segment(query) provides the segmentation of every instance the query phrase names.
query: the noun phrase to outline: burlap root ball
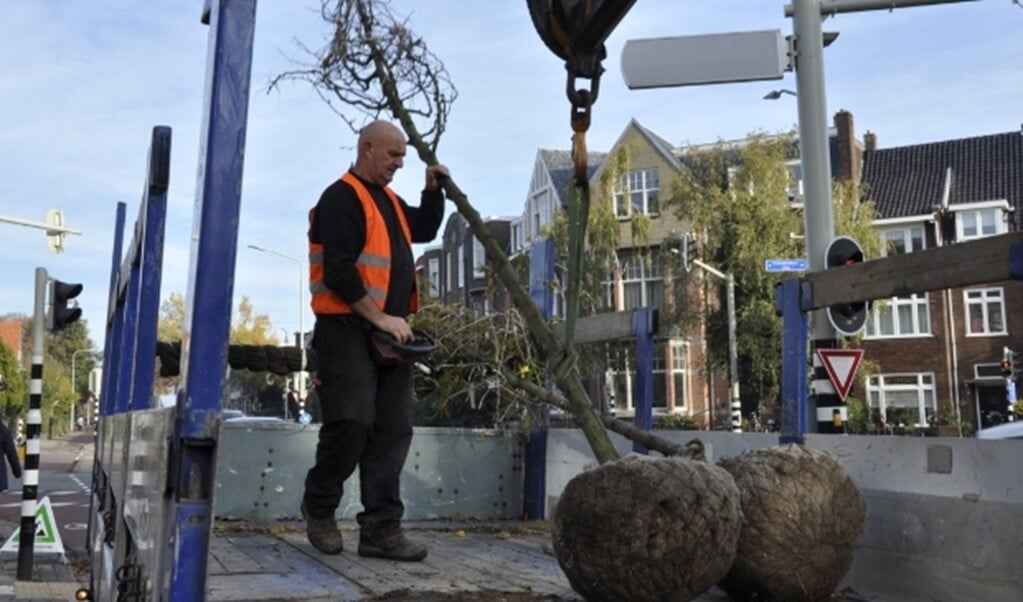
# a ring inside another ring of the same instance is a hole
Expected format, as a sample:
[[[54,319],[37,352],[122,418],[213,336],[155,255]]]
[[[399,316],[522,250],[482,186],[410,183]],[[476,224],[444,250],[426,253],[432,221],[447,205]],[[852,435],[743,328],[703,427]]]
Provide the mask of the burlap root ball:
[[[741,523],[739,493],[730,474],[714,465],[678,457],[656,458],[632,454],[577,475],[568,483],[554,510],[551,526],[555,554],[572,587],[590,602],[688,601],[709,589],[726,574],[733,561]]]
[[[863,533],[866,511],[863,496],[844,468],[826,452],[797,445],[787,445],[746,452],[737,457],[722,459],[717,464],[732,474],[740,491],[744,521],[735,562],[720,586],[736,600],[771,600],[783,602],[814,601],[828,598],[848,571]]]

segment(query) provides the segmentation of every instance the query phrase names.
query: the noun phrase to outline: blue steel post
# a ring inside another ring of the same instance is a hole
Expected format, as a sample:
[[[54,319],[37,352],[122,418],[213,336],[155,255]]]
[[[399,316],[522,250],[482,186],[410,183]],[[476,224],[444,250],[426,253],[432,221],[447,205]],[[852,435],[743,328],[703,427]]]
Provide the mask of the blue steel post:
[[[117,382],[115,360],[119,351],[123,313],[117,310],[117,298],[116,289],[119,279],[120,265],[123,249],[124,226],[126,219],[126,204],[121,202],[117,204],[115,224],[110,282],[110,293],[105,336],[103,372],[99,408],[101,414],[108,414],[112,406],[108,400],[115,391],[114,383]],[[97,423],[102,427],[98,416],[96,416]]]
[[[633,333],[636,339],[635,357],[636,377],[634,389],[634,423],[637,428],[648,431],[652,429],[653,376],[654,336],[657,330],[658,313],[656,309],[648,307],[635,310],[632,315]],[[646,447],[638,442],[633,442],[633,450],[638,453],[647,453]]]
[[[137,266],[138,275],[133,274],[132,281],[139,281],[136,289],[138,297],[130,306],[137,315],[136,332],[132,352],[134,362],[130,396],[130,410],[143,410],[149,408],[154,375],[161,287],[162,264],[170,162],[171,138],[171,127],[158,126],[153,129],[149,155],[149,165],[147,175],[147,193],[140,208],[139,221],[142,225],[141,238],[133,244],[131,263]]]
[[[546,480],[547,432],[544,422],[547,414],[544,409],[544,415],[531,430],[526,444],[525,455],[523,493],[523,513],[527,519],[543,519],[545,514]],[[555,248],[553,240],[547,239],[532,246],[530,253],[530,265],[529,282],[531,298],[545,319],[550,319],[553,314],[554,294],[550,285],[554,280]]]
[[[163,574],[170,600],[204,601],[210,537],[218,418],[227,362],[237,244],[256,5],[255,0],[209,0],[202,19],[210,25],[199,168],[181,360],[183,389],[178,395],[171,449],[171,502],[166,544],[170,548],[168,572]]]
[[[783,317],[782,350],[781,433],[778,439],[781,444],[791,443],[804,444],[804,435],[808,429],[809,404],[807,385],[807,364],[808,318],[801,305],[803,297],[803,285],[799,279],[792,279],[782,283],[776,291],[776,310]]]
[[[108,411],[110,415],[127,412],[131,404],[132,384],[135,359],[134,354],[139,324],[139,318],[135,310],[140,292],[140,284],[136,266],[122,263],[116,292],[118,305],[122,308],[118,311],[121,321],[120,330],[119,351],[115,357],[117,371],[113,398],[108,400]],[[137,238],[132,238],[132,247],[138,244]],[[134,254],[133,248],[128,248],[127,253]],[[123,424],[127,429],[127,422]]]

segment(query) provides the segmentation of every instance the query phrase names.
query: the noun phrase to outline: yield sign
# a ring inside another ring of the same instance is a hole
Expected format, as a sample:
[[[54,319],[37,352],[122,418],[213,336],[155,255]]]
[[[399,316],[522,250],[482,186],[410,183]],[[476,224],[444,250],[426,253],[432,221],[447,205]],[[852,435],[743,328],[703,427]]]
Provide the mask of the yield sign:
[[[827,373],[830,381],[839,397],[844,402],[850,391],[856,374],[864,355],[864,349],[817,349],[816,353]]]

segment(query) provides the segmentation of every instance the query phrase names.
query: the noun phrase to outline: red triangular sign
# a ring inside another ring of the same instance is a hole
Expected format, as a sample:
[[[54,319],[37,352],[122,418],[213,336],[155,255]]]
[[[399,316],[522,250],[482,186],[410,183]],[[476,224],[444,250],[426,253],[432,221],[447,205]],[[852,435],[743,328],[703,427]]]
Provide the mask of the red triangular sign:
[[[850,392],[857,372],[864,355],[864,349],[817,349],[816,353],[821,363],[824,367],[837,394],[844,402]]]

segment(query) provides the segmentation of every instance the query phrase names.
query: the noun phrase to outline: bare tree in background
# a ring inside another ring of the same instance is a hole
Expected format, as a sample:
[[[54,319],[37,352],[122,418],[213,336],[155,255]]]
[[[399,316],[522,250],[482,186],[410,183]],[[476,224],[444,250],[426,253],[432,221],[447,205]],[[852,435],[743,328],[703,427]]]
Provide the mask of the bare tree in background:
[[[311,84],[324,101],[356,132],[366,122],[387,115],[396,119],[423,162],[430,166],[438,163],[436,151],[457,93],[441,61],[427,49],[426,43],[409,28],[407,19],[395,15],[388,0],[322,0],[321,17],[334,28],[334,35],[324,47],[315,50],[299,45],[313,59],[309,64],[276,76],[269,85],[271,91],[285,81],[299,80]],[[506,289],[529,329],[550,357],[563,352],[563,346],[535,305],[504,252],[466,196],[451,178],[441,184],[482,245],[498,279]],[[573,369],[556,377],[556,383],[565,396],[548,396],[545,401],[558,405],[574,415],[599,462],[603,463],[619,458],[603,424],[630,438],[649,435],[630,425],[613,419],[603,422],[591,403],[577,371]],[[678,449],[672,444],[665,442],[665,449]],[[515,377],[505,374],[509,382]]]
[[[322,0],[320,11],[322,19],[334,27],[334,33],[326,45],[315,51],[300,43],[300,47],[316,61],[306,66],[280,74],[271,81],[270,90],[287,80],[301,80],[310,83],[325,102],[356,133],[369,121],[388,115],[411,123],[410,141],[422,155],[421,147],[435,154],[457,93],[442,63],[409,27],[407,18],[400,18],[392,11],[388,0]]]

